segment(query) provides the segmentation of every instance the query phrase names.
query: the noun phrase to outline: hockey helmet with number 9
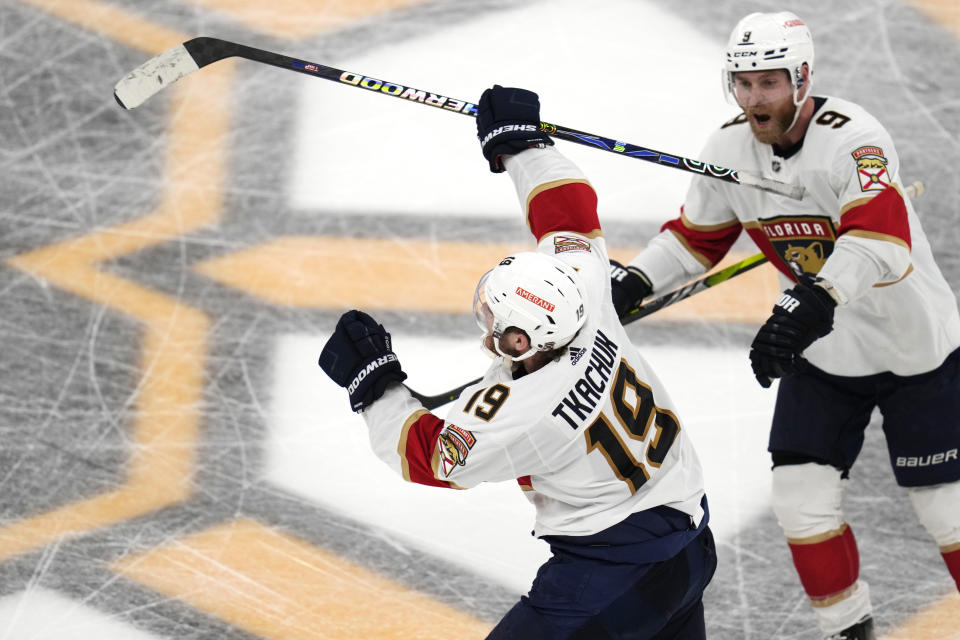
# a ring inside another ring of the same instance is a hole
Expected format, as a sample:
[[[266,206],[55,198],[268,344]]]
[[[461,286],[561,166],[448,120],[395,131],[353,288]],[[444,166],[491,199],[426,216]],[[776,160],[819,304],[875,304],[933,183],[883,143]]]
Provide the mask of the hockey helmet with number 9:
[[[478,324],[486,336],[492,335],[492,345],[497,355],[516,361],[523,360],[538,352],[560,348],[572,341],[585,322],[586,291],[580,276],[573,267],[549,255],[533,252],[523,252],[506,257],[493,269],[487,272],[478,283],[474,298],[474,310]],[[504,353],[498,342],[509,327],[515,327],[525,332],[530,340],[530,348],[524,353],[516,355]]]
[[[731,104],[741,104],[737,99],[737,87],[734,81],[736,73],[741,72],[773,70],[782,69],[787,71],[791,80],[794,104],[800,106],[799,93],[804,84],[802,68],[805,63],[808,68],[807,97],[812,80],[814,61],[814,50],[812,36],[806,24],[792,12],[785,11],[774,13],[752,13],[740,20],[731,33],[724,53],[723,84],[726,97]]]

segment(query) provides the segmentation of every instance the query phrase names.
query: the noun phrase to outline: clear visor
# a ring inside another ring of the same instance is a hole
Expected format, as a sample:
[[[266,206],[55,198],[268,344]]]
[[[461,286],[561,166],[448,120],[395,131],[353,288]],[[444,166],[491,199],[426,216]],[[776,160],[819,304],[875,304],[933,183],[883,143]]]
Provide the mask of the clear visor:
[[[780,102],[789,97],[796,103],[795,88],[787,71],[783,69],[776,70],[727,73],[728,83],[728,96],[739,106],[745,109]]]
[[[494,317],[486,300],[485,289],[485,284],[493,270],[490,270],[483,275],[479,281],[476,288],[473,299],[473,310],[478,327],[485,333],[489,333],[492,329]]]

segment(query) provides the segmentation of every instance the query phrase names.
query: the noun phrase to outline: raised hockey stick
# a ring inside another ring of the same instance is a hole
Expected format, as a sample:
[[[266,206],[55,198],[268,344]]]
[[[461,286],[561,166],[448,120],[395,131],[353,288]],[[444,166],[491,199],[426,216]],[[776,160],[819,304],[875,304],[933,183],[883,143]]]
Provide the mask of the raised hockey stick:
[[[621,321],[624,326],[690,297],[705,290],[727,281],[767,262],[767,258],[762,253],[758,253],[716,272],[696,280],[630,311]],[[407,386],[411,394],[428,409],[432,410],[456,399],[465,388],[478,382],[483,378],[477,378],[446,392],[434,395],[424,395]],[[915,181],[904,189],[909,198],[919,198],[925,194],[925,184],[921,181]]]
[[[473,117],[478,113],[473,103],[331,67],[212,37],[197,37],[152,58],[122,78],[115,86],[115,98],[122,107],[129,109],[138,107],[155,94],[184,76],[222,59],[239,57],[409,101]],[[539,130],[556,138],[677,169],[759,189],[801,200],[804,190],[802,186],[789,184],[679,156],[664,153],[637,145],[541,121]]]

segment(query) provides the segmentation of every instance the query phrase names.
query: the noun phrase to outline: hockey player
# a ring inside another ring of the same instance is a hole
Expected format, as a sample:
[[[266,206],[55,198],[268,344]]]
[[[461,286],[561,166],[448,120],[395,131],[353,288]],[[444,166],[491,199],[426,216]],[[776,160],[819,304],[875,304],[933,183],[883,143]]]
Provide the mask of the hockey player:
[[[516,481],[537,510],[534,534],[550,544],[553,556],[540,569],[528,595],[521,598],[487,637],[494,639],[522,639],[705,638],[702,593],[717,566],[700,463],[664,388],[626,336],[610,300],[609,262],[597,215],[595,193],[578,168],[553,148],[550,138],[538,132],[539,101],[533,92],[496,86],[482,93],[477,123],[483,154],[493,172],[509,171],[537,243],[536,251],[507,256],[479,281],[474,306],[485,349],[495,359],[481,382],[465,389],[444,420],[426,411],[399,382],[406,379],[384,328],[364,312],[344,313],[320,355],[320,366],[335,382],[347,388],[352,408],[364,415],[373,451],[407,481],[460,490],[487,481]]]
[[[612,265],[614,303],[621,315],[652,293],[665,291],[706,271],[723,257],[743,229],[777,269],[785,290],[753,341],[749,356],[757,379],[764,388],[781,377],[769,443],[773,461],[773,508],[788,542],[800,581],[811,601],[823,632],[832,639],[874,638],[868,586],[859,576],[857,544],[840,508],[844,481],[859,453],[872,409],[879,406],[895,479],[907,490],[918,519],[937,543],[950,573],[960,587],[960,324],[955,297],[939,271],[910,200],[901,187],[899,156],[887,131],[862,107],[840,98],[813,96],[814,48],[809,30],[795,14],[785,12],[749,14],[736,25],[727,44],[724,62],[727,95],[743,112],[711,135],[700,159],[805,187],[802,201],[695,176],[679,217],[666,223],[660,233],[628,266]]]

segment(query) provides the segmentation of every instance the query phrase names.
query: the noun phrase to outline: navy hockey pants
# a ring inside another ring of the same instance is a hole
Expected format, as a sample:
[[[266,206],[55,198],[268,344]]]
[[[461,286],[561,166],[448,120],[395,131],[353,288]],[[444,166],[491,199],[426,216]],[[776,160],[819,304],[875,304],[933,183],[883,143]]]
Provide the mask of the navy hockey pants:
[[[708,526],[702,525],[699,531],[690,531],[694,536],[678,553],[661,562],[633,563],[623,552],[631,545],[591,544],[590,540],[603,535],[587,536],[581,549],[567,543],[571,537],[563,537],[563,545],[548,537],[554,555],[540,569],[528,596],[522,597],[487,637],[487,640],[704,640],[706,636],[702,595],[716,568],[716,553],[712,534]],[[628,524],[629,520],[610,529]]]

